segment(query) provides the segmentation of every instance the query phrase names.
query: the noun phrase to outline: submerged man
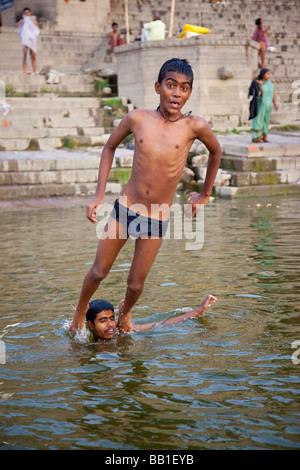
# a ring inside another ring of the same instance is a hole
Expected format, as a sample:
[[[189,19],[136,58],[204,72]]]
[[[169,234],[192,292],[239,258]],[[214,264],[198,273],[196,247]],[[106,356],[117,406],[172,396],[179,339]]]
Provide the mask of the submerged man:
[[[86,315],[87,325],[93,334],[94,342],[98,341],[99,339],[106,340],[110,340],[114,338],[118,331],[114,314],[114,307],[110,302],[103,300],[97,300],[92,301],[89,305],[89,309]],[[203,315],[206,309],[209,305],[217,300],[214,296],[208,295],[199,307],[191,311],[172,318],[159,322],[153,322],[140,325],[135,324],[131,324],[130,331],[143,331],[148,330],[155,326],[158,326],[178,323],[188,319]]]

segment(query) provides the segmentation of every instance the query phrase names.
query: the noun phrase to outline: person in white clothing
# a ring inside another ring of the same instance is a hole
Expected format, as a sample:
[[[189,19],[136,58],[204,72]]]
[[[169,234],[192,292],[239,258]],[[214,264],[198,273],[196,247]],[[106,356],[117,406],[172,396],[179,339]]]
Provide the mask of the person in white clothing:
[[[165,23],[162,22],[160,18],[160,14],[156,12],[153,17],[153,21],[152,21],[148,23],[144,23],[143,28],[145,30],[148,32],[148,40],[161,40],[165,39],[165,31],[166,27]]]
[[[23,11],[23,15],[22,19],[18,22],[18,32],[20,37],[23,50],[23,60],[22,64],[24,73],[27,74],[27,62],[30,54],[32,65],[34,75],[37,73],[37,63],[36,59],[37,43],[37,37],[40,33],[39,25],[36,19],[29,8],[25,8]]]

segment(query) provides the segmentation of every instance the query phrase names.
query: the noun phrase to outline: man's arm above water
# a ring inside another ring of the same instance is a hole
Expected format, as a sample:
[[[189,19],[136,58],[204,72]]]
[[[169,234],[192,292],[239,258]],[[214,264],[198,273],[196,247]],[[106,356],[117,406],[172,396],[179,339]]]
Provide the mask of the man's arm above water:
[[[212,295],[208,295],[203,301],[199,307],[191,311],[172,318],[167,318],[169,319],[159,322],[154,322],[138,325],[132,323],[132,331],[143,331],[151,329],[154,326],[160,326],[170,324],[174,324],[179,323],[185,320],[200,316],[204,314],[206,309],[210,304],[214,303],[217,299]]]

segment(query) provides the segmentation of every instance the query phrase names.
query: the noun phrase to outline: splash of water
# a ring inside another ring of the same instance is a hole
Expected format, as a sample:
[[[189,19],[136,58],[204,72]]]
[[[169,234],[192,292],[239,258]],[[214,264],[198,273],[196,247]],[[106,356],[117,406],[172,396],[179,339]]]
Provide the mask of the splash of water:
[[[70,326],[71,322],[70,320],[66,320],[62,328],[65,334],[76,341],[78,341],[82,343],[86,343],[90,342],[90,338],[91,334],[90,330],[85,326],[85,323],[83,328],[79,331],[77,331],[75,336],[72,335],[70,331]]]

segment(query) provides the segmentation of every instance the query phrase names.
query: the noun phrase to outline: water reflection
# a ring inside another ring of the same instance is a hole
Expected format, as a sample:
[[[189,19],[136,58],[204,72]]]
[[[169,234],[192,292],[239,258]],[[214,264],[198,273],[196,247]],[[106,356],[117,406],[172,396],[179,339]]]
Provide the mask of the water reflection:
[[[94,227],[85,221],[83,208],[19,211],[0,214],[1,280],[2,291],[1,300],[0,336],[6,347],[6,362],[0,365],[1,449],[294,449],[299,448],[299,365],[291,363],[292,342],[300,338],[299,323],[299,200],[291,198],[270,198],[258,207],[255,200],[216,200],[207,207],[205,213],[205,244],[201,251],[186,251],[184,240],[166,240],[149,275],[143,295],[135,309],[134,316],[139,322],[161,319],[187,308],[194,308],[208,292],[219,298],[205,317],[121,337],[113,343],[85,344],[69,339],[64,329],[65,321],[70,319],[81,287],[83,277],[93,260],[97,242]],[[100,287],[97,296],[105,297],[116,305],[123,296],[134,246],[130,242],[120,254],[112,271]]]

